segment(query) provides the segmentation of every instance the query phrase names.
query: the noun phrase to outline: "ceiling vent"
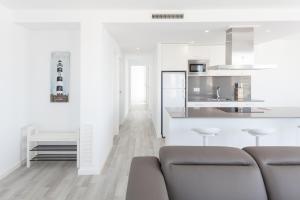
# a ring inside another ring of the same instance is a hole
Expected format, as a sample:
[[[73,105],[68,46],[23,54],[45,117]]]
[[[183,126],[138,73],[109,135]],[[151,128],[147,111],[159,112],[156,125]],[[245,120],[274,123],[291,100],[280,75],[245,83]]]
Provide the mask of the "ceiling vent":
[[[152,19],[184,19],[184,14],[152,14]]]

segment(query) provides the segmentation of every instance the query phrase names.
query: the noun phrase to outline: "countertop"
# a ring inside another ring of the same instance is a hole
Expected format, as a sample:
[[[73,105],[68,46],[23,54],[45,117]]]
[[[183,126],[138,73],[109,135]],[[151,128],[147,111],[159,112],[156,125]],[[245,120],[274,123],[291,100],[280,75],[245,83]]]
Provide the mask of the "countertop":
[[[235,100],[231,99],[222,98],[218,100],[218,99],[213,98],[209,98],[195,97],[189,97],[188,100],[190,102],[264,102],[264,100],[248,99]]]
[[[244,108],[244,112],[235,112],[236,108],[226,108],[204,107],[198,108],[192,107],[187,108],[166,108],[167,111],[172,118],[300,118],[300,107],[281,107],[259,108],[251,108],[251,114],[249,108]]]

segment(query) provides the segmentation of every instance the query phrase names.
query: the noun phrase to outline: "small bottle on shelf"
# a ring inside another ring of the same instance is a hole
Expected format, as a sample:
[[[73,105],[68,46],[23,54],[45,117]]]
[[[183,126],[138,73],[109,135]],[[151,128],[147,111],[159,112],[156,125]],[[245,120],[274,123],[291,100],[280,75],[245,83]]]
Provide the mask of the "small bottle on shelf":
[[[244,99],[244,93],[243,84],[238,82],[236,82],[234,88],[234,100],[236,101],[240,101]]]

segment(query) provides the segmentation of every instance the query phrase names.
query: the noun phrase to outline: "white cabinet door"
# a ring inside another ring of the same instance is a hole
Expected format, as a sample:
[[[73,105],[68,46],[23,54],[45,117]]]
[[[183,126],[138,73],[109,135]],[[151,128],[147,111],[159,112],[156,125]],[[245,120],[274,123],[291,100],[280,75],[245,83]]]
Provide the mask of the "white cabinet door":
[[[202,59],[209,60],[210,60],[210,50],[209,46],[200,46],[193,45],[189,46],[189,59],[202,60]]]
[[[168,107],[185,107],[185,90],[183,89],[164,89],[163,92],[163,108]]]
[[[210,54],[209,58],[210,62],[210,66],[218,65],[223,64],[225,64],[225,46],[210,46],[209,48]]]
[[[188,45],[180,45],[176,44],[176,45],[171,44],[161,45],[161,52],[162,66],[162,70],[187,70],[188,66],[188,60],[187,62],[188,52]]]
[[[185,73],[183,72],[163,72],[163,88],[176,89],[185,89]]]

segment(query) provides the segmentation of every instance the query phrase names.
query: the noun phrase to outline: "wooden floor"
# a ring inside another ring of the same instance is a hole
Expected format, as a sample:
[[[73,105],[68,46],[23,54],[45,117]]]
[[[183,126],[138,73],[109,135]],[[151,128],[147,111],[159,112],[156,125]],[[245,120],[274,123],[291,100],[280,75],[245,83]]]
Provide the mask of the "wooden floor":
[[[133,156],[157,155],[159,149],[164,143],[155,137],[154,128],[143,107],[139,106],[132,109],[127,119],[120,129],[120,134],[115,140],[114,145],[102,174],[97,176],[77,176],[76,162],[48,162],[34,163],[30,169],[23,167],[20,168],[4,179],[0,181],[0,200],[62,200],[66,199],[91,200],[121,200],[125,199],[129,169],[131,160]]]

